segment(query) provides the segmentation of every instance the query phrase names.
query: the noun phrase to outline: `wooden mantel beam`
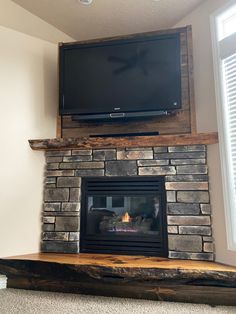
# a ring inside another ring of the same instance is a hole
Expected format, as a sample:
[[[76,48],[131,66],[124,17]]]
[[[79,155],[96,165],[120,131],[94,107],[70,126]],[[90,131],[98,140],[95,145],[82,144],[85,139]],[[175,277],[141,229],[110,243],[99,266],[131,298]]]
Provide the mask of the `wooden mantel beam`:
[[[218,135],[217,131],[212,133],[184,134],[171,135],[147,136],[139,136],[105,137],[89,137],[67,138],[41,139],[29,140],[30,147],[34,150],[53,150],[78,149],[92,149],[119,148],[143,147],[164,146],[170,146],[193,145],[197,145],[202,144],[206,145],[218,143]]]

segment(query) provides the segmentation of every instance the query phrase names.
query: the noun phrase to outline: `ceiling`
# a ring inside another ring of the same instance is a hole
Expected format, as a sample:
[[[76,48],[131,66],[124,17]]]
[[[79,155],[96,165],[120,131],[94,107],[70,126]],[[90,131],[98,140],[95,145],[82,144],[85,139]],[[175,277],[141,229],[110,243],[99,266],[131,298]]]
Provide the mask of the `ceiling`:
[[[13,0],[13,1],[32,13],[36,15],[70,36],[76,40],[82,40],[95,38],[112,36],[149,31],[172,27],[180,20],[193,10],[200,4],[207,0],[115,0],[94,0],[91,5],[82,5],[79,0]]]

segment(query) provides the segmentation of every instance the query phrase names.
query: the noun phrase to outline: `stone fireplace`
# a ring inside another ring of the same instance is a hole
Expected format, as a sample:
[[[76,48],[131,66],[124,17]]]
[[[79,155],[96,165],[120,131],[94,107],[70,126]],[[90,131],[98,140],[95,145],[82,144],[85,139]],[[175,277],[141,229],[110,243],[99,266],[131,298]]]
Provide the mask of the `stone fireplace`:
[[[214,260],[212,233],[207,161],[206,157],[207,149],[205,145],[190,145],[188,146],[173,146],[142,148],[110,149],[56,150],[46,152],[46,164],[45,183],[41,251],[47,252],[76,253],[80,252],[80,218],[82,187],[81,183],[83,179],[92,177],[103,178],[147,178],[151,177],[155,178],[162,177],[164,182],[166,205],[165,211],[166,213],[168,245],[168,258],[206,260]],[[83,244],[81,250],[83,251]]]

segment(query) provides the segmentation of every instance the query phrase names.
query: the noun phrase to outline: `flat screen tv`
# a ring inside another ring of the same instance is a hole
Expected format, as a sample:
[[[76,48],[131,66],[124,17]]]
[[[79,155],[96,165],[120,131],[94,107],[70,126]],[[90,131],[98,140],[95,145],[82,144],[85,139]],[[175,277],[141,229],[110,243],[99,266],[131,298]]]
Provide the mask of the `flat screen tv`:
[[[67,44],[61,44],[60,49],[59,67],[60,79],[60,115],[72,115],[74,118],[88,120],[93,119],[107,119],[152,116],[165,114],[177,109],[181,109],[181,78],[180,43],[180,34],[176,33],[172,34],[141,36],[127,38],[83,43]]]

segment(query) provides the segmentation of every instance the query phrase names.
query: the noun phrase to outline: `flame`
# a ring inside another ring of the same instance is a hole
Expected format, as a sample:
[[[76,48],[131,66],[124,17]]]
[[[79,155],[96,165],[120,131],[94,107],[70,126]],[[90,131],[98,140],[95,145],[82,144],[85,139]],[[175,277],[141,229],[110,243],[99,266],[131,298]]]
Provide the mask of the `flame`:
[[[129,215],[127,211],[122,217],[122,222],[130,222],[131,221],[131,217]]]

